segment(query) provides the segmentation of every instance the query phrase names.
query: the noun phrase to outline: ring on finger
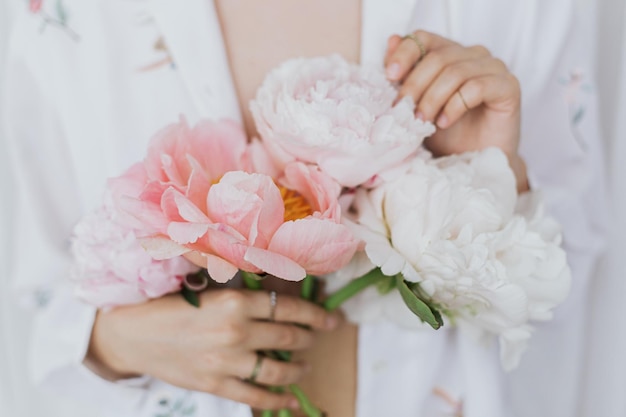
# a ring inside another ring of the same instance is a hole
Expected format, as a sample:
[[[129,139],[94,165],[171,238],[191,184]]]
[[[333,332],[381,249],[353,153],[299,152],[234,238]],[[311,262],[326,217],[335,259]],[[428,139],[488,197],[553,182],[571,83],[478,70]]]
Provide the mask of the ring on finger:
[[[423,58],[426,54],[427,53],[425,45],[424,45],[415,33],[411,33],[404,36],[403,39],[410,39],[414,41],[417,45],[420,51],[420,55],[419,60],[423,59]]]
[[[247,380],[251,383],[255,383],[258,376],[260,372],[264,358],[263,354],[258,353],[256,354],[257,358],[254,367],[250,376]]]
[[[459,89],[458,91],[457,89],[457,93],[462,102],[465,107],[467,111],[470,111],[470,108],[467,103],[464,97]]]
[[[276,291],[272,291],[269,293],[270,299],[270,308],[269,321],[275,321],[275,317],[277,302],[277,295]]]

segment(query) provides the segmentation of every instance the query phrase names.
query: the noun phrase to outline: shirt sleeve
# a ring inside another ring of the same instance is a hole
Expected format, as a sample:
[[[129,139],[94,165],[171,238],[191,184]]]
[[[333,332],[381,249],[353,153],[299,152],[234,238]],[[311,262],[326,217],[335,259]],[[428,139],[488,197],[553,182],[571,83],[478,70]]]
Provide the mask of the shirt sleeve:
[[[127,412],[139,407],[150,381],[146,378],[115,383],[104,380],[87,369],[83,362],[88,346],[96,310],[73,297],[68,275],[70,262],[69,239],[74,224],[80,217],[82,209],[69,156],[69,150],[64,139],[65,126],[45,85],[45,81],[54,79],[44,74],[50,67],[50,45],[40,42],[32,16],[24,14],[17,19],[8,52],[5,93],[3,99],[5,134],[9,151],[12,171],[18,194],[12,201],[16,208],[17,215],[13,245],[15,256],[11,278],[12,288],[22,305],[36,311],[31,339],[29,373],[33,381],[56,394],[66,394],[98,408],[118,411],[118,415],[137,415]]]

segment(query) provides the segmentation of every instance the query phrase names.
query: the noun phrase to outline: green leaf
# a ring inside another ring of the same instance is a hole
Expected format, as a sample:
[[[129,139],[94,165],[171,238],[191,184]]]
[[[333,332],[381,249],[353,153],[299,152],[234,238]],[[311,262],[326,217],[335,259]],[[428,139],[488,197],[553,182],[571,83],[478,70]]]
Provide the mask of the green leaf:
[[[59,22],[63,25],[67,25],[67,18],[68,18],[66,10],[63,4],[62,0],[57,0],[56,5],[56,11]]]
[[[200,303],[198,295],[199,294],[183,286],[181,293],[184,299],[191,305],[197,308],[201,307],[200,306]]]
[[[390,278],[383,274],[380,268],[376,268],[366,274],[354,280],[327,298],[322,305],[327,311],[332,311],[338,308],[346,301],[371,285],[376,285],[380,282]]]
[[[398,275],[396,278],[396,285],[399,290],[403,300],[409,309],[423,321],[429,324],[434,329],[439,329],[443,324],[442,318],[439,312],[435,309],[430,307],[429,305],[419,298],[417,294],[407,285],[402,276]]]

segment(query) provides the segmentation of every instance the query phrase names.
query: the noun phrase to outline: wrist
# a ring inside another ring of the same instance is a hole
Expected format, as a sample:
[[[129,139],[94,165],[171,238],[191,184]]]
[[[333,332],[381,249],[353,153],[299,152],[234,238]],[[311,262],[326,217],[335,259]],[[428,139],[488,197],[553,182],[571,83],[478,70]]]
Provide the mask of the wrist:
[[[125,364],[124,357],[120,349],[115,348],[115,342],[120,341],[121,337],[110,334],[111,326],[115,326],[113,317],[109,314],[98,311],[93,327],[88,350],[82,363],[93,372],[105,379],[112,381],[136,377],[141,374],[133,370]]]

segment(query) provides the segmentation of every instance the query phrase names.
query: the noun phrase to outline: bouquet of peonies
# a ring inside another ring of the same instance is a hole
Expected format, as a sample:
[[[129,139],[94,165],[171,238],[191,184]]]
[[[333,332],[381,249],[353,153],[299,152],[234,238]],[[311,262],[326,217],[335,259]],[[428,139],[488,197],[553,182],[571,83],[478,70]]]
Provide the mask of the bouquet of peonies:
[[[250,106],[260,137],[247,144],[243,129],[231,121],[203,121],[192,128],[183,120],[155,135],[144,160],[108,183],[104,206],[76,226],[74,279],[79,297],[102,308],[134,303],[181,290],[197,290],[194,279],[201,264],[212,279],[223,284],[239,272],[259,279],[264,273],[295,282],[315,275],[325,280],[330,295],[323,303],[329,310],[343,305],[349,317],[357,323],[387,319],[414,328],[426,323],[436,329],[448,322],[483,336],[500,338],[503,367],[514,368],[532,331],[530,321],[550,319],[552,309],[567,296],[570,278],[557,224],[544,215],[538,194],[517,195],[514,176],[503,153],[495,149],[435,159],[421,144],[435,130],[433,125],[414,118],[414,104],[409,99],[393,104],[398,94],[380,70],[350,64],[337,56],[287,61],[269,74]]]

